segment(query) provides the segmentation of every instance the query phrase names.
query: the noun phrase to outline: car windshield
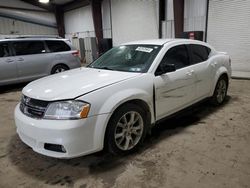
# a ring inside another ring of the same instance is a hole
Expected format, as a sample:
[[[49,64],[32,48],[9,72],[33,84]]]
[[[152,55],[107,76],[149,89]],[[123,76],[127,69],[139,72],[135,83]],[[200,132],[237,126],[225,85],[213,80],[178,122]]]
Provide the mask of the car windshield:
[[[88,67],[100,69],[114,70],[118,71],[135,72],[147,72],[153,61],[160,50],[162,46],[156,45],[123,45],[121,46],[115,47],[110,50],[104,54],[88,66]]]

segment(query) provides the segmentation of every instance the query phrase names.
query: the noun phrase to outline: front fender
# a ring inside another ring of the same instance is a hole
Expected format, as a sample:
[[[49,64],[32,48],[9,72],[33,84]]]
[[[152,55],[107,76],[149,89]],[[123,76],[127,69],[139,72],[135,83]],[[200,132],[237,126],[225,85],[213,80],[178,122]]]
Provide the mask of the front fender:
[[[134,100],[141,100],[145,102],[148,106],[150,110],[151,116],[152,117],[151,120],[154,121],[153,116],[153,101],[152,103],[153,96],[148,93],[147,92],[140,89],[126,89],[128,90],[123,90],[112,95],[107,99],[100,109],[99,114],[105,113],[109,112],[108,113],[114,114],[112,113],[121,105],[129,101]]]
[[[151,118],[151,123],[154,122],[152,98],[149,94],[142,90],[138,89],[128,89],[115,93],[116,94],[110,96],[101,107],[98,113],[99,114],[107,114],[106,119],[100,119],[98,118],[97,122],[100,122],[96,124],[98,125],[102,125],[96,127],[94,135],[95,139],[95,146],[100,149],[104,147],[104,142],[106,129],[108,124],[109,120],[116,109],[123,104],[129,101],[134,100],[141,100],[145,102],[148,106],[150,110]]]
[[[151,116],[151,123],[154,122],[153,97],[153,75],[149,74],[141,74],[141,75],[116,83],[94,91],[82,96],[77,99],[85,101],[91,104],[90,113],[89,111],[89,116],[100,116],[105,114],[106,118],[104,119],[97,118],[98,123],[96,124],[99,125],[95,127],[95,131],[94,135],[96,139],[95,144],[98,148],[102,148],[106,130],[109,120],[116,109],[121,105],[129,101],[134,100],[140,100],[147,104],[149,108]]]

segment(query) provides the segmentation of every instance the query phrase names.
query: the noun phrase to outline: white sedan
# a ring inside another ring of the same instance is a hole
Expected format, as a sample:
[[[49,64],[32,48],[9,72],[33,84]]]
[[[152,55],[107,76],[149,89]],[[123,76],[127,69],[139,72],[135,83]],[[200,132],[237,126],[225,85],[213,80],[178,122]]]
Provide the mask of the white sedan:
[[[160,120],[202,100],[208,98],[216,105],[222,104],[226,96],[231,72],[230,58],[226,53],[218,52],[208,44],[200,41],[180,39],[157,39],[159,40],[140,41],[128,43],[115,47],[85,68],[81,68],[54,75],[31,82],[23,89],[21,102],[17,106],[15,110],[15,121],[20,139],[35,151],[44,155],[59,158],[71,158],[88,154],[101,150],[105,147],[114,154],[125,154],[136,150],[143,141],[150,128]]]

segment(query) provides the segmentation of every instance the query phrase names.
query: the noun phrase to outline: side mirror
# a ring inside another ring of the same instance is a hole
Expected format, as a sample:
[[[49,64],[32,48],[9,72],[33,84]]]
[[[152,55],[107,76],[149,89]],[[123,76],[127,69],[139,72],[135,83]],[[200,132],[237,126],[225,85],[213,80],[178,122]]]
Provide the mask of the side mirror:
[[[156,76],[164,74],[169,72],[173,72],[176,71],[176,68],[174,64],[163,64],[159,66],[160,70],[156,72]]]

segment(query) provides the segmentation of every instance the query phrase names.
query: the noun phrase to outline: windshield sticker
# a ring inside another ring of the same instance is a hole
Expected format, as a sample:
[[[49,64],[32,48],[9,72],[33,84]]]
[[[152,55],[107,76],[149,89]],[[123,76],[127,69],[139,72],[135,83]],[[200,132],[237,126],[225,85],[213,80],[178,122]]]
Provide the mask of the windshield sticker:
[[[144,52],[150,53],[154,50],[152,48],[142,47],[138,47],[134,50]]]
[[[141,68],[130,68],[130,71],[136,72],[140,72],[141,70]]]

